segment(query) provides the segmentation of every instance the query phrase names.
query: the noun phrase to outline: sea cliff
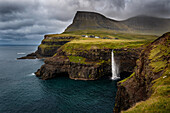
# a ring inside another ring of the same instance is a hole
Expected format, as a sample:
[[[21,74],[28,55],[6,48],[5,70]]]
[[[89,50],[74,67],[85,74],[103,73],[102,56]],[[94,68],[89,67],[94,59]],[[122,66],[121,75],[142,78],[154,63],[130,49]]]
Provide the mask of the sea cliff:
[[[29,54],[26,56],[19,58],[17,59],[30,59],[41,58],[45,58],[53,56],[61,46],[71,41],[72,40],[77,38],[77,36],[73,35],[69,35],[65,34],[67,35],[61,34],[63,35],[57,34],[47,34],[49,35],[45,35],[43,40],[42,40],[40,45],[38,47],[37,51],[36,51],[33,53]]]
[[[169,108],[168,103],[170,102],[168,93],[169,91],[170,80],[169,75],[169,60],[170,56],[169,45],[170,33],[167,33],[157,39],[157,35],[150,35],[134,34],[143,32],[144,33],[159,34],[169,30],[169,20],[149,17],[136,17],[120,22],[113,20],[109,19],[101,14],[89,12],[77,12],[72,24],[66,29],[64,33],[60,34],[45,35],[44,38],[39,46],[37,51],[19,59],[45,58],[44,65],[39,69],[35,72],[36,76],[44,80],[53,78],[61,76],[67,76],[71,79],[86,80],[96,80],[104,76],[111,76],[111,51],[114,50],[115,61],[119,69],[120,78],[126,78],[117,84],[118,88],[114,110],[115,113],[120,112],[155,112],[159,111],[161,112],[168,111]],[[149,24],[154,20],[156,27]],[[167,24],[159,24],[163,22]],[[128,30],[128,33],[123,32]],[[152,109],[153,106],[156,109]],[[150,101],[154,100],[154,102]],[[154,41],[151,43],[149,42]],[[139,103],[136,105],[134,104]],[[129,110],[127,109],[132,108]]]
[[[57,50],[56,54],[52,57],[45,60],[45,64],[36,72],[36,76],[37,76],[43,79],[48,79],[53,78],[59,76],[63,73],[68,75],[70,79],[89,80],[95,80],[105,75],[110,75],[111,77],[111,53],[112,49],[106,49],[108,48],[102,49],[90,49],[88,50],[84,49],[82,50],[79,48],[74,49],[74,52],[69,52],[65,50],[65,46],[64,46]],[[116,49],[114,50],[115,54],[115,60],[118,65],[119,65],[120,69],[120,73],[124,72],[125,73],[129,73],[133,72],[133,69],[136,64],[136,61],[139,57],[139,55],[141,48],[131,49],[133,48],[128,49],[124,49],[122,48],[120,49]]]
[[[127,110],[127,111],[124,112],[133,112],[137,111],[142,113],[145,112],[167,112],[169,108],[170,108],[168,104],[170,101],[168,95],[170,83],[170,67],[169,63],[170,57],[170,48],[169,50],[170,44],[170,33],[167,33],[157,39],[146,47],[142,52],[139,59],[138,59],[136,63],[137,65],[132,75],[129,77],[117,83],[118,87],[118,91],[117,92],[115,106],[114,111],[115,113],[119,112],[123,110]],[[131,107],[133,107],[132,109],[128,110]],[[134,105],[138,103],[136,106]],[[143,101],[145,102],[140,102]]]

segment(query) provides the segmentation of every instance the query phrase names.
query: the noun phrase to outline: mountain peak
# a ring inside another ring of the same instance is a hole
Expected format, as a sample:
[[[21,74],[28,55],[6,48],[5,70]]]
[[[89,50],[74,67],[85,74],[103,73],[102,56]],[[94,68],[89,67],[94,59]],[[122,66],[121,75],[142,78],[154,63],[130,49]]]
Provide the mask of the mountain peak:
[[[99,15],[104,16],[101,14],[96,12],[84,11],[77,11],[76,13],[77,17],[79,15]]]
[[[126,20],[120,21],[113,20],[108,18],[101,14],[95,12],[81,11],[77,11],[73,20],[73,23],[67,27],[68,28],[64,31],[67,32],[81,30],[104,30],[102,29],[108,30],[112,30],[122,32],[130,32],[139,33],[156,34],[162,34],[166,32],[170,31],[170,19],[166,19],[153,17],[147,16],[139,16],[130,18]]]
[[[89,21],[92,19],[105,18],[106,18],[106,17],[100,14],[95,12],[81,11],[77,11],[77,12],[74,18],[73,22],[79,20],[88,20],[89,18]]]

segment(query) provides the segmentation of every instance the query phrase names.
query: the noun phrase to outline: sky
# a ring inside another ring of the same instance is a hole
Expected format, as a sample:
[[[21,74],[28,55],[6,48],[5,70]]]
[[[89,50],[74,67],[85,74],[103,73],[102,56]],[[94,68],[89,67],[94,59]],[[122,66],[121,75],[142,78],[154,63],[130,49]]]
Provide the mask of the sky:
[[[36,45],[40,43],[43,38],[44,34],[58,33],[62,33],[67,26],[71,24],[76,12],[79,11],[89,11],[101,13],[107,17],[118,20],[123,20],[132,17],[140,15],[146,15],[164,18],[170,18],[170,0],[0,0],[0,44],[19,44]]]

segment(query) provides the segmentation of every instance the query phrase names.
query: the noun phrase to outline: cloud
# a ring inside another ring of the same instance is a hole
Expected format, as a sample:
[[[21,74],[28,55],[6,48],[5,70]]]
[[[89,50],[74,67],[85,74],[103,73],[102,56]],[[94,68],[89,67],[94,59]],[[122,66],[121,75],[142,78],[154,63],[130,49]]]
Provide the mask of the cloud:
[[[170,18],[170,1],[168,0],[112,0],[0,0],[0,43],[22,43],[39,43],[43,38],[43,34],[54,33],[60,33],[64,31],[64,30],[72,21],[76,12],[80,10],[87,11],[92,11],[101,13],[108,17],[115,19],[126,19],[133,16],[142,15],[147,15],[168,18]]]

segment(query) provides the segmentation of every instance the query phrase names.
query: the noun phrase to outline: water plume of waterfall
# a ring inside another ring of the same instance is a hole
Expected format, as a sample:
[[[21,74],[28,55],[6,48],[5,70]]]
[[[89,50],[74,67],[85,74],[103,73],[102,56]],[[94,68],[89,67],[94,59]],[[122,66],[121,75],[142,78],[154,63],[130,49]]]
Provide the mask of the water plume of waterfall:
[[[111,79],[114,80],[119,79],[118,74],[119,73],[118,66],[117,67],[115,61],[114,57],[114,53],[112,49],[111,56],[111,65],[112,71],[112,75]]]

